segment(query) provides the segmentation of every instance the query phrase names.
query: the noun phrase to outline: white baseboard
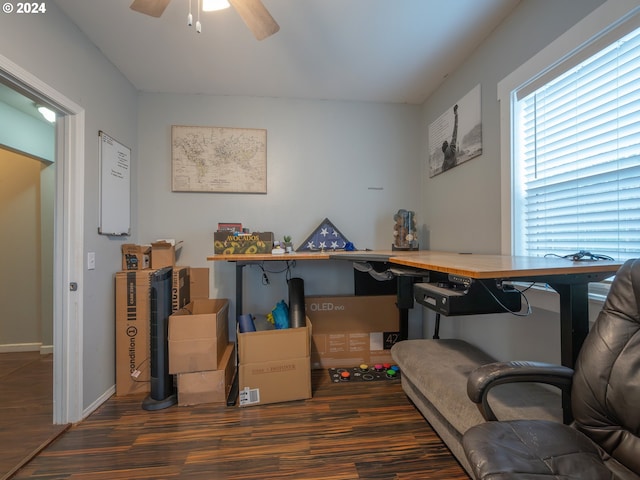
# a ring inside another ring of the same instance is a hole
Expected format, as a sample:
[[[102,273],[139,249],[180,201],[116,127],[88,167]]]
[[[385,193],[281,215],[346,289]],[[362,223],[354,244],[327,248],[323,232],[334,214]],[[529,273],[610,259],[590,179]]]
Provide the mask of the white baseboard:
[[[42,343],[22,343],[20,344],[4,344],[0,345],[0,353],[28,352],[33,351],[41,351]]]
[[[115,385],[113,385],[84,410],[82,414],[82,420],[86,419],[86,418],[98,408],[112,396],[115,394]]]
[[[40,354],[42,355],[53,354],[54,352],[54,346],[52,345],[41,345],[40,348]]]

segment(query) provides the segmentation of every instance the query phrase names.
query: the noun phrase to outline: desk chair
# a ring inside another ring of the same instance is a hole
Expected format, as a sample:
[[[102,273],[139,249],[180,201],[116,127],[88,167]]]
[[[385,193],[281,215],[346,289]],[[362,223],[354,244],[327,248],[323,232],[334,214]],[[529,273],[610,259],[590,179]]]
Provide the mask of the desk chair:
[[[462,441],[465,454],[477,480],[507,480],[578,479],[582,480],[623,479],[640,479],[640,260],[628,260],[618,271],[602,309],[579,354],[574,370],[564,367],[532,362],[507,362],[484,365],[472,372],[468,378],[467,389],[470,399],[478,405],[487,422],[470,428],[464,435]],[[560,388],[571,394],[571,407],[574,420],[570,425],[540,420],[497,421],[486,396],[493,386],[516,381],[547,383]]]

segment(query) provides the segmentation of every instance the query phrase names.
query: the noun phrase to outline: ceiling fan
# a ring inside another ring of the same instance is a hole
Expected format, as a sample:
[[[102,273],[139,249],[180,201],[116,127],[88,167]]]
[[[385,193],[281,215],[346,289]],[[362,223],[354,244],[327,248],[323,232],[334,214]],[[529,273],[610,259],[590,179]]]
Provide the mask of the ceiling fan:
[[[261,0],[228,0],[254,35],[257,40],[261,40],[279,31],[280,27],[270,14],[263,4]],[[132,10],[155,17],[161,16],[171,0],[134,0],[130,7]]]

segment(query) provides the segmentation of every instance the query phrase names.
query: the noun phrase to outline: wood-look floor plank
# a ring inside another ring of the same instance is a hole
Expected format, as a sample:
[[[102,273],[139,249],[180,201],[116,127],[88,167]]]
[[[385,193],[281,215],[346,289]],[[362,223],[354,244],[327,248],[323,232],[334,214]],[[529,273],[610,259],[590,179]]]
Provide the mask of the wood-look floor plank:
[[[215,404],[169,408],[149,413],[140,407],[144,396],[112,397],[87,419],[74,426],[17,473],[13,479],[144,480],[148,479],[285,480],[345,480],[362,479],[405,480],[432,478],[452,480],[465,480],[469,478],[450,452],[407,398],[398,381],[343,384],[333,384],[325,371],[313,371],[313,399],[241,408]]]
[[[69,425],[53,425],[53,355],[43,355],[37,352],[22,352],[0,353],[0,480],[10,479],[14,472],[27,462],[66,429]]]

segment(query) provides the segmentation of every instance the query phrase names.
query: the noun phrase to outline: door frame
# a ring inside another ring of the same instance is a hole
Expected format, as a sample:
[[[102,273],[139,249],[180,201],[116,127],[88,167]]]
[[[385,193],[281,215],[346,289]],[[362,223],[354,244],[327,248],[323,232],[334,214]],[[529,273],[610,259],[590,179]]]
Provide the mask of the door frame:
[[[19,91],[25,91],[47,104],[59,113],[56,125],[56,167],[55,182],[53,294],[53,342],[54,346],[53,365],[53,424],[73,423],[82,420],[83,404],[83,371],[82,366],[83,344],[83,269],[84,247],[84,166],[85,114],[84,109],[15,63],[0,54],[0,76],[7,80]],[[72,283],[77,286],[74,291],[71,287]]]

